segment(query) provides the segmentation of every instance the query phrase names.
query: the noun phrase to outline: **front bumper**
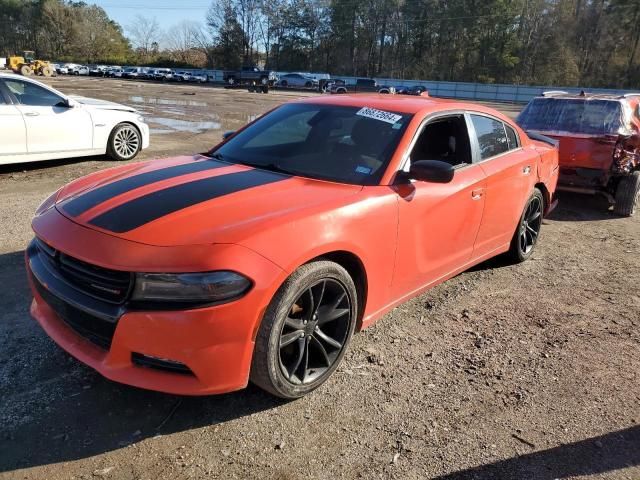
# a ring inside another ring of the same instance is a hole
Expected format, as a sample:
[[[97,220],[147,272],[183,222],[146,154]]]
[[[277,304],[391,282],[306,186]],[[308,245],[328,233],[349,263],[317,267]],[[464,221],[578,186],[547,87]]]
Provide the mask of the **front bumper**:
[[[145,123],[139,123],[137,124],[140,130],[142,138],[142,144],[141,149],[145,149],[149,147],[150,143],[150,133],[149,126]]]
[[[279,281],[282,271],[260,256],[240,246],[224,246],[233,250],[219,252],[221,264],[232,262],[241,268],[253,264],[254,268],[250,274],[255,285],[253,289],[240,299],[229,303],[189,310],[161,311],[141,311],[132,309],[127,305],[106,305],[62,282],[43,267],[34,243],[26,251],[27,270],[33,295],[31,314],[57,344],[77,359],[93,368],[108,379],[137,387],[174,394],[197,395],[224,393],[244,388],[248,381],[255,335],[265,309]],[[143,366],[137,360],[141,355],[178,362],[187,368],[179,373],[165,369],[154,368],[153,361]],[[85,236],[95,236],[93,244],[103,242],[103,234],[72,224],[69,229]],[[110,326],[113,334],[109,342],[97,341],[88,331],[103,333]],[[149,250],[148,255],[163,255],[169,249],[138,245]],[[48,244],[60,250],[62,246],[45,238]],[[127,259],[126,249],[119,252]],[[83,251],[79,254],[86,261]]]

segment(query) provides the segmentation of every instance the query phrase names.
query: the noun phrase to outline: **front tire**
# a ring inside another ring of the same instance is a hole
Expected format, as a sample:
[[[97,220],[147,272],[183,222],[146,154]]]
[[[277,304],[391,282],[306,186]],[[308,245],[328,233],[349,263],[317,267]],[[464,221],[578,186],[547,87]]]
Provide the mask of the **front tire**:
[[[107,151],[108,156],[117,161],[123,161],[132,159],[140,152],[142,145],[142,138],[140,133],[134,125],[127,123],[121,123],[114,128],[108,140]]]
[[[343,267],[331,261],[316,261],[300,267],[288,278],[275,295],[266,311],[256,338],[250,377],[252,382],[275,396],[290,399],[302,397],[322,385],[339,366],[354,332],[358,310],[356,289],[352,279]]]
[[[544,209],[544,198],[542,192],[536,187],[527,202],[513,237],[508,255],[514,263],[520,263],[526,261],[533,253],[539,237],[542,224]]]
[[[634,215],[640,202],[640,171],[633,171],[630,175],[621,178],[617,188],[615,198],[616,202],[614,206],[614,213],[621,216],[630,217]]]

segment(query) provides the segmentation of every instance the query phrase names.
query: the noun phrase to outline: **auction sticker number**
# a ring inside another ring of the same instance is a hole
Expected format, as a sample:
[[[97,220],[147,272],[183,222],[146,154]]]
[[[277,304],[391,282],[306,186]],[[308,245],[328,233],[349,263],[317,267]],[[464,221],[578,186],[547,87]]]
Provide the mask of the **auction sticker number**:
[[[357,115],[381,121],[392,124],[394,124],[399,121],[403,116],[389,112],[379,110],[368,107],[364,107],[355,114]]]

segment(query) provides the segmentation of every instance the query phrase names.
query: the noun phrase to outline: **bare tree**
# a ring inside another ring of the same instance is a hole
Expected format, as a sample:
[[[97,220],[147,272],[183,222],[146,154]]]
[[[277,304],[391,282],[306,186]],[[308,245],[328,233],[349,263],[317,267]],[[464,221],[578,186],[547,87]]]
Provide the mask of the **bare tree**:
[[[173,26],[166,32],[165,39],[166,48],[169,50],[174,58],[182,62],[188,62],[191,55],[191,51],[197,46],[196,37],[197,33],[200,29],[200,25],[196,22],[189,21],[185,20]]]
[[[150,18],[140,15],[136,15],[132,24],[127,27],[127,33],[135,49],[140,52],[145,59],[151,55],[154,49],[154,44],[157,46],[162,36],[162,33],[156,18]]]

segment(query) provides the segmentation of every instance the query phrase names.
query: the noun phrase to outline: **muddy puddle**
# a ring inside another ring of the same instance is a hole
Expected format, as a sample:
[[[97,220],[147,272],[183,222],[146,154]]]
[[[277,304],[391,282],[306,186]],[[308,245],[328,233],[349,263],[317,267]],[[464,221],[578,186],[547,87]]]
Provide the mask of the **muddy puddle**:
[[[229,112],[221,105],[214,102],[210,103],[205,101],[188,98],[162,98],[157,96],[135,95],[129,95],[126,102],[139,111],[150,125],[151,134],[166,135],[178,132],[199,134],[207,131],[230,130],[236,129],[256,119],[262,113],[260,108],[256,106],[256,112]]]
[[[149,97],[137,95],[127,97],[129,101],[138,104],[162,105],[173,106],[203,107],[207,107],[209,105],[205,102],[187,99],[170,99],[153,97]]]

